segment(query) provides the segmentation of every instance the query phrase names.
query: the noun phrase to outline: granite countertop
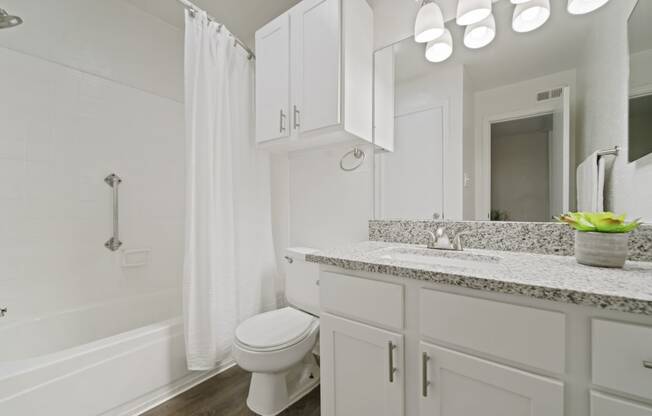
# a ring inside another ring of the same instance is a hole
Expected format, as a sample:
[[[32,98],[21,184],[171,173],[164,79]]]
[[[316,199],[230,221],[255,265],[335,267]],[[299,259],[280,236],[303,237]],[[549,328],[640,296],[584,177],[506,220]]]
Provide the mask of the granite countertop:
[[[369,241],[306,255],[306,261],[356,271],[372,272],[460,287],[509,294],[523,295],[541,299],[631,313],[652,315],[652,263],[628,261],[623,269],[596,268],[577,264],[575,257],[473,249],[462,252],[450,252],[427,249],[423,246],[397,243]],[[465,257],[473,261],[459,261],[460,255]]]

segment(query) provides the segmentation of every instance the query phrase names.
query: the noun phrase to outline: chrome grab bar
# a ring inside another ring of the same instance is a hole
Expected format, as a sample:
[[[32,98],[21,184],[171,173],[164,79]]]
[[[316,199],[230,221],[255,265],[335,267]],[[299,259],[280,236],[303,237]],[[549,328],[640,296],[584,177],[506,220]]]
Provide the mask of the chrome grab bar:
[[[113,236],[104,244],[106,248],[112,251],[117,251],[123,243],[119,239],[119,205],[118,188],[122,181],[120,177],[113,173],[109,175],[103,180],[113,189]]]

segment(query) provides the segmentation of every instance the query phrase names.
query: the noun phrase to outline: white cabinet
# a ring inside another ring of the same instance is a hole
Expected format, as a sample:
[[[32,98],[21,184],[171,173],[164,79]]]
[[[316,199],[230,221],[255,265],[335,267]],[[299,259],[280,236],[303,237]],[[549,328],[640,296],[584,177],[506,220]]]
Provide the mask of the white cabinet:
[[[591,416],[652,416],[652,407],[607,395],[599,393],[600,392],[591,391],[590,400]]]
[[[563,384],[557,381],[478,358],[451,350],[425,343],[420,343],[421,371],[421,383],[420,416],[468,416],[472,415],[495,416],[564,416],[563,393]]]
[[[292,97],[294,117],[294,126],[300,134],[339,124],[340,118],[339,103],[340,55],[339,0],[304,0],[290,11],[292,47],[291,65],[292,81]]]
[[[256,52],[258,57],[256,64],[256,133],[257,143],[290,150],[335,142],[354,140],[372,142],[373,50],[373,13],[366,0],[303,0],[283,15],[256,31]],[[280,96],[289,97],[286,101],[280,100]]]
[[[404,389],[405,369],[403,361],[404,348],[402,335],[330,315],[322,312],[320,323],[320,343],[322,416],[402,416],[404,412]]]
[[[255,39],[257,50],[256,90],[265,92],[256,96],[256,141],[260,143],[290,136],[290,132],[288,116],[290,105],[289,83],[290,73],[290,22],[288,14],[284,14],[273,20],[263,28],[256,32]]]
[[[592,324],[592,380],[594,384],[614,390],[652,400],[652,327],[640,325],[629,324],[599,319],[593,319]]]

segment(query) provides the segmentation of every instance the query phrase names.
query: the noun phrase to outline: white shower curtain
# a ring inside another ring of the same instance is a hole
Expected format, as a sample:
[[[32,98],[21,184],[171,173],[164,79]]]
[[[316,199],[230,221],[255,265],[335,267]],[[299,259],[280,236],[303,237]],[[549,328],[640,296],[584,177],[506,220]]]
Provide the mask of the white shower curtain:
[[[219,29],[218,24],[209,21],[205,12],[196,12],[194,18],[186,11],[185,50],[186,167],[186,231],[183,288],[183,308],[188,369],[204,370],[213,368],[229,356],[235,329],[240,322],[252,315],[275,307],[276,299],[274,283],[276,270],[271,228],[270,175],[269,157],[256,151],[253,141],[253,63],[242,48],[234,46],[233,39],[225,28]]]

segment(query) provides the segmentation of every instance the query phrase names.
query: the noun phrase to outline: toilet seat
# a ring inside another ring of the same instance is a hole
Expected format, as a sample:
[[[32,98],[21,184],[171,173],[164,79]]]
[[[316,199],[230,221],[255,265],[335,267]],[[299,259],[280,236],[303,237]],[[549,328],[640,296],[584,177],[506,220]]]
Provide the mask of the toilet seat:
[[[291,307],[287,307],[257,315],[246,320],[236,329],[235,338],[240,347],[250,351],[261,352],[277,351],[294,346],[311,335],[319,324],[318,318]]]

